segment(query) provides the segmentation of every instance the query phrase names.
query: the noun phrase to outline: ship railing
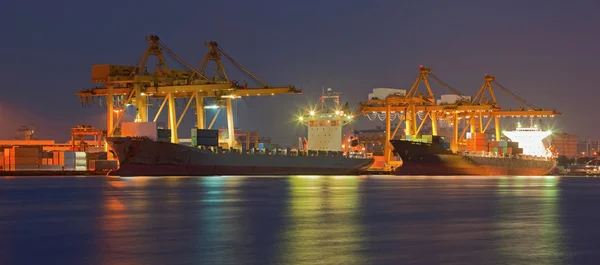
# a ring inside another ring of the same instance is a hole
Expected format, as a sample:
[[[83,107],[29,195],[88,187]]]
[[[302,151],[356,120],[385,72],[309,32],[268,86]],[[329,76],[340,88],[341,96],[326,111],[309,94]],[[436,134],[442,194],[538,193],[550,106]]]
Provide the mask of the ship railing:
[[[464,156],[479,157],[503,158],[519,159],[530,160],[544,161],[548,161],[553,159],[552,157],[538,156],[527,155],[519,154],[507,154],[498,152],[476,151],[463,151],[458,153]]]
[[[221,154],[255,155],[280,156],[301,156],[324,157],[343,157],[357,159],[365,159],[369,158],[368,152],[353,152],[335,151],[313,150],[300,150],[291,148],[283,149],[278,148],[270,149],[261,149],[255,148],[245,149],[247,148],[237,149],[232,148],[230,149],[225,149],[219,147],[215,148],[209,148],[210,152]]]

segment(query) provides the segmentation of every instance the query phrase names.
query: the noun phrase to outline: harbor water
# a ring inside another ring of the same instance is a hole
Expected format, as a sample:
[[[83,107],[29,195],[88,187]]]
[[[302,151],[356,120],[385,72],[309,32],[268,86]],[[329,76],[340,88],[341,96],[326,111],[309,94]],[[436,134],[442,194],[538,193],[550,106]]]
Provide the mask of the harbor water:
[[[109,264],[114,265],[137,264],[568,264],[597,264],[600,259],[600,215],[596,207],[600,204],[600,179],[580,177],[424,177],[349,176],[284,176],[280,177],[147,177],[125,178],[85,177],[0,177],[0,264]]]

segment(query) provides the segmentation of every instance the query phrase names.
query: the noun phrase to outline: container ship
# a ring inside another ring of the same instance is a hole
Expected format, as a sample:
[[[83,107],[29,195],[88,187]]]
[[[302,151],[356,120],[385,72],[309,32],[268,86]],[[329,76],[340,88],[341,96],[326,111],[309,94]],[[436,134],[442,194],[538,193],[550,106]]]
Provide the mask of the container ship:
[[[261,152],[245,154],[234,152],[221,153],[195,147],[154,140],[144,137],[110,137],[107,141],[112,151],[119,160],[119,169],[109,172],[109,175],[122,176],[200,176],[223,175],[339,175],[356,174],[361,170],[371,165],[373,161],[369,159],[347,158],[338,153],[329,153],[325,155],[312,155],[308,153],[296,152],[286,152],[271,154]]]
[[[321,108],[310,110],[297,118],[299,122],[308,126],[308,141],[300,142],[298,148],[288,149],[264,149],[232,148],[222,149],[219,145],[219,130],[203,130],[192,128],[191,146],[157,140],[159,138],[155,123],[122,123],[122,131],[125,135],[106,138],[111,152],[119,160],[119,168],[108,174],[118,176],[199,176],[222,175],[351,175],[358,174],[373,164],[374,160],[362,154],[342,150],[342,127],[350,122],[353,116],[347,113],[345,108],[339,104],[339,93],[335,93],[328,89],[327,93],[323,92]],[[331,107],[325,101],[335,101]]]
[[[540,176],[550,174],[556,166],[556,161],[549,152],[545,149],[541,140],[549,134],[536,128],[519,128],[512,132],[504,132],[507,136],[523,140],[526,151],[519,147],[519,142],[513,141],[496,141],[488,142],[484,134],[472,134],[472,138],[467,141],[466,151],[456,153],[450,150],[449,143],[445,142],[442,136],[432,136],[427,139],[417,139],[391,140],[395,153],[401,157],[403,165],[394,170],[396,175],[462,175],[485,176]],[[524,139],[528,139],[526,144]]]

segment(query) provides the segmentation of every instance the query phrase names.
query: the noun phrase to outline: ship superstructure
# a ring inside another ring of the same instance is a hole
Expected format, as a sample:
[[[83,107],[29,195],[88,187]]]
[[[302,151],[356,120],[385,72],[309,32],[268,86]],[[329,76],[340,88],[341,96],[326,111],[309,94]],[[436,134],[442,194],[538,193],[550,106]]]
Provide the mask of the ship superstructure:
[[[351,113],[347,104],[342,105],[340,101],[340,92],[334,92],[329,88],[323,92],[320,98],[319,103],[316,108],[309,110],[298,118],[301,123],[308,127],[307,150],[330,151],[334,151],[338,152],[346,149],[342,140],[343,132],[343,127],[348,124],[353,120],[353,114]]]
[[[553,155],[548,148],[544,145],[543,140],[544,139],[552,134],[551,130],[544,131],[536,125],[529,127],[521,127],[520,122],[517,127],[514,131],[504,131],[503,134],[514,142],[518,142],[521,149],[523,149],[523,155],[526,155],[540,157],[550,157]]]

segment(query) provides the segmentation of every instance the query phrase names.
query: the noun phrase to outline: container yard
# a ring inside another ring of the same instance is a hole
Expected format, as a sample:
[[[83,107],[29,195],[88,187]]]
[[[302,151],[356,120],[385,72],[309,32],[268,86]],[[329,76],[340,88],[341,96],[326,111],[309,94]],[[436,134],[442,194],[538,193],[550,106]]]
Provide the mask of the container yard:
[[[0,175],[11,175],[16,174],[21,175],[24,173],[37,175],[54,174],[101,174],[117,168],[117,161],[113,160],[99,160],[93,158],[102,156],[106,157],[106,153],[103,154],[93,153],[89,156],[87,152],[71,151],[45,151],[40,147],[28,147],[14,146],[11,148],[4,148],[2,153],[1,160],[2,162]]]

